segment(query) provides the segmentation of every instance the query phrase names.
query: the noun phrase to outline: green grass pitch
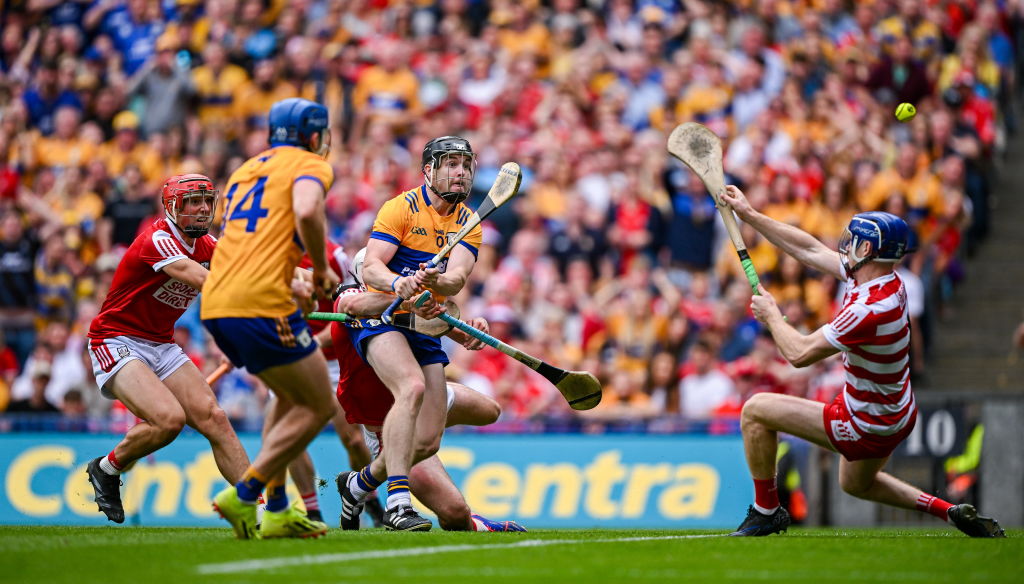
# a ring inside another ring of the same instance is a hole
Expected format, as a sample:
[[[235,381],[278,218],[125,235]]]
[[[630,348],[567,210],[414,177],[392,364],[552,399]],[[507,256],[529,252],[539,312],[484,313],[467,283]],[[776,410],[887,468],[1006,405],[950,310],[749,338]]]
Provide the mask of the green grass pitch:
[[[1024,551],[1024,539],[1017,529],[1004,540],[972,540],[952,530],[880,530],[793,529],[786,535],[763,538],[730,538],[708,531],[540,530],[524,534],[428,533],[390,533],[379,530],[344,532],[334,529],[322,540],[235,541],[226,529],[110,527],[0,527],[0,582],[192,583],[247,582],[439,582],[722,582],[907,583],[1016,581]]]

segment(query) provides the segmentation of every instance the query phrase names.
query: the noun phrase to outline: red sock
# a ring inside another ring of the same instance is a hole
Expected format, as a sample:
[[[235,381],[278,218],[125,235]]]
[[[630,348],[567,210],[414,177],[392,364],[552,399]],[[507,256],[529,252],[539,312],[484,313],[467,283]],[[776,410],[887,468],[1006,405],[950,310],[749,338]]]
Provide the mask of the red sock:
[[[948,510],[955,505],[931,495],[922,492],[918,497],[916,503],[916,508],[921,511],[929,513],[944,521],[948,521]]]
[[[115,455],[113,450],[108,454],[107,459],[113,467],[117,469],[118,471],[123,470],[123,465],[117,459]]]
[[[761,508],[759,511],[772,511],[780,505],[775,477],[770,479],[753,479],[755,490],[755,506]]]
[[[320,509],[317,495],[316,491],[312,491],[312,492],[302,495],[303,502],[305,507],[307,511],[316,510]]]

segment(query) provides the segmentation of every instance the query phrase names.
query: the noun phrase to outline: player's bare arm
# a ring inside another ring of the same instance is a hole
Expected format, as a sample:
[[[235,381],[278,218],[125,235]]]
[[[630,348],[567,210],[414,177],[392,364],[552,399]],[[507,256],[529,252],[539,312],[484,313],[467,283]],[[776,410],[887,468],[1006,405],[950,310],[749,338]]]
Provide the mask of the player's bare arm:
[[[445,273],[440,273],[436,268],[424,269],[426,264],[421,264],[416,276],[421,276],[422,286],[444,296],[454,296],[460,292],[468,280],[469,275],[475,265],[476,259],[470,251],[460,246],[453,249],[449,257]]]
[[[207,278],[209,271],[196,261],[188,258],[182,258],[161,268],[163,272],[172,278],[189,285],[197,290],[201,290]]]
[[[805,367],[839,352],[826,338],[822,328],[808,335],[804,335],[792,326],[785,320],[774,299],[763,286],[759,286],[759,295],[752,296],[751,303],[751,309],[756,318],[768,327],[782,355],[793,365],[797,367]]]
[[[324,205],[325,191],[319,182],[312,180],[300,180],[293,186],[293,208],[298,233],[313,265],[313,282],[318,291],[331,292],[336,287],[340,280],[327,263],[325,240]]]
[[[793,226],[775,220],[759,212],[752,207],[741,190],[733,185],[728,185],[721,199],[729,204],[741,219],[752,226],[772,243],[805,265],[823,273],[827,273],[842,279],[846,277],[841,271],[839,253],[830,249],[811,235]]]
[[[335,311],[347,314],[351,316],[373,316],[380,315],[390,304],[394,299],[393,295],[375,292],[344,293],[335,303]],[[420,306],[416,306],[413,300],[408,300],[402,303],[400,309],[416,313],[420,317],[427,319],[435,318],[438,314],[445,311],[444,307],[437,304],[432,297]]]
[[[390,242],[376,239],[370,239],[367,244],[367,249],[363,272],[363,277],[367,286],[380,290],[393,290],[401,297],[407,299],[422,291],[422,287],[415,276],[402,276],[393,272],[386,266],[398,250],[398,246]]]

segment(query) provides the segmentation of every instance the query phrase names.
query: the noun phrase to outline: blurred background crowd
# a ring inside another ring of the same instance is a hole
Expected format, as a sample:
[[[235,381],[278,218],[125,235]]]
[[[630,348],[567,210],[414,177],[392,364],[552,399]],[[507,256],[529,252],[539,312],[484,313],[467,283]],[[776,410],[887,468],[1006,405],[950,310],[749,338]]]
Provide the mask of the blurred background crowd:
[[[602,406],[575,419],[553,387],[533,372],[493,350],[470,353],[453,345],[448,375],[498,399],[510,424],[545,419],[585,425],[649,423],[733,431],[741,403],[755,392],[771,391],[828,400],[843,387],[838,357],[800,371],[787,365],[748,309],[750,292],[711,199],[695,176],[664,153],[667,133],[681,121],[700,121],[723,137],[728,181],[741,186],[756,207],[833,245],[855,211],[884,209],[911,223],[917,251],[899,268],[908,288],[914,335],[914,380],[927,381],[929,338],[971,255],[988,233],[991,188],[1016,117],[1020,9],[1016,0],[492,0],[6,0],[0,15],[0,408],[12,412],[62,411],[61,426],[80,428],[131,417],[98,395],[83,339],[125,248],[159,210],[157,193],[166,176],[201,171],[222,188],[232,169],[267,146],[266,113],[273,102],[296,95],[326,103],[331,115],[335,180],[326,200],[330,237],[353,253],[364,245],[380,204],[420,182],[419,153],[427,139],[446,133],[466,136],[479,156],[474,201],[485,194],[503,161],[516,160],[526,173],[520,196],[491,220],[471,283],[457,300],[465,317],[485,316],[496,335],[557,366],[594,372],[607,387]],[[743,231],[755,265],[791,323],[808,332],[831,319],[842,284],[800,266],[747,228]],[[225,409],[240,425],[259,418],[266,392],[253,378],[235,370],[215,387]],[[179,324],[176,338],[205,372],[221,360],[192,309]],[[899,102],[914,102],[921,114],[902,125],[891,114]]]

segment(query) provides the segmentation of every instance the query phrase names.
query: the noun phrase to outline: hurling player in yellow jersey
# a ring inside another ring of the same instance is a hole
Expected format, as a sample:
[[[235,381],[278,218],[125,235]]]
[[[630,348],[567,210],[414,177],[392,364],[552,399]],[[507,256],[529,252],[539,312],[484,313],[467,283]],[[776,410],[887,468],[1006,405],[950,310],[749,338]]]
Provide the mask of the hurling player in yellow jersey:
[[[454,136],[443,136],[429,141],[423,151],[421,168],[426,183],[386,202],[379,211],[367,246],[363,274],[367,286],[378,291],[393,292],[406,299],[427,288],[443,304],[445,296],[455,295],[463,288],[475,263],[482,236],[479,226],[472,230],[437,268],[425,269],[426,264],[466,222],[472,213],[463,202],[470,192],[476,165],[475,156],[467,140]],[[430,456],[437,450],[445,424],[447,406],[444,367],[449,361],[437,339],[386,324],[350,328],[350,337],[356,350],[372,367],[394,396],[394,403],[383,423],[383,466],[379,462],[351,475],[347,484],[342,487],[342,517],[356,513],[365,497],[387,478],[388,494],[384,524],[387,529],[406,531],[427,531],[432,523],[412,510],[407,474],[413,462]]]
[[[268,115],[271,148],[244,163],[229,179],[223,216],[224,230],[210,264],[210,273],[202,291],[201,318],[220,348],[236,367],[245,367],[272,388],[277,396],[274,426],[266,432],[260,452],[239,482],[216,495],[214,506],[231,524],[239,538],[264,537],[315,537],[326,533],[326,524],[309,519],[289,505],[283,489],[286,466],[301,453],[332,416],[336,408],[324,358],[292,297],[292,279],[303,253],[308,253],[313,265],[313,285],[319,294],[329,294],[339,281],[328,265],[325,250],[324,197],[333,180],[333,169],[324,161],[330,145],[327,110],[321,105],[298,97],[275,102]],[[267,503],[259,534],[256,530],[256,502],[265,487]]]

